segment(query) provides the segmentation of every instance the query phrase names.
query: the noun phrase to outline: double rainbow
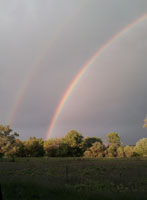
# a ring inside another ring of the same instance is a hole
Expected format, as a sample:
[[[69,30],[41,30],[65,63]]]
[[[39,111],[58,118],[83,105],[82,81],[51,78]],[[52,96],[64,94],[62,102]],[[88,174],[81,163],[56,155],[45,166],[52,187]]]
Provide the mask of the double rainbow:
[[[117,33],[111,38],[103,45],[99,48],[96,52],[88,61],[82,68],[79,72],[75,77],[64,94],[55,112],[48,129],[46,135],[46,139],[48,139],[52,133],[55,126],[57,120],[61,112],[62,111],[65,104],[73,90],[79,82],[82,77],[85,73],[92,65],[98,56],[99,56],[111,45],[118,39],[122,37],[121,36],[132,28],[140,22],[141,22],[147,19],[147,14],[145,14],[140,17],[136,19],[136,20],[129,24],[120,31]]]

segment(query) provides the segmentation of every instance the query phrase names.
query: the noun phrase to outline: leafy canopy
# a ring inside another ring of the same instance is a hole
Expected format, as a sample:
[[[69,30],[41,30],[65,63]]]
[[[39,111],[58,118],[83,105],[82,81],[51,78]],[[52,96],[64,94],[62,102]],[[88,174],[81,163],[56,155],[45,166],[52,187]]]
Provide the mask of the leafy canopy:
[[[0,154],[1,158],[3,156],[8,156],[12,154],[13,154],[14,150],[17,145],[17,141],[16,137],[17,137],[20,135],[15,132],[13,134],[13,130],[9,128],[11,127],[10,126],[6,126],[0,125]]]
[[[134,151],[138,154],[142,156],[147,156],[147,138],[143,138],[139,140],[136,144]]]
[[[107,142],[110,144],[115,144],[120,145],[120,138],[119,134],[115,132],[112,132],[108,134],[107,137]]]

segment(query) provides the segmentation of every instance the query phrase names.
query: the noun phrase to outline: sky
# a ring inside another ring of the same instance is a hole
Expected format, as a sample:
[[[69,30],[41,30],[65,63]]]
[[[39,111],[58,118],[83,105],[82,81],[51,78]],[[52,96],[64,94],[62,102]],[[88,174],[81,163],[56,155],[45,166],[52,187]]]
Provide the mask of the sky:
[[[117,33],[129,24],[130,24],[141,16],[147,13],[147,0],[61,0],[0,0],[0,22],[1,26],[0,37],[0,92],[1,96],[0,101],[0,124],[6,125],[10,123],[13,130],[19,133],[21,139],[25,140],[32,136],[46,138],[47,131],[56,110],[64,94],[74,78],[90,58],[94,55],[97,50]],[[99,56],[95,60],[74,88],[64,105],[58,117],[50,137],[62,137],[69,131],[73,129],[79,131],[84,136],[92,136],[101,137],[105,142],[107,133],[114,132],[118,132],[122,140],[125,144],[135,144],[140,138],[147,137],[147,131],[143,128],[143,121],[147,113],[147,92],[146,88],[147,82],[147,19],[141,21],[122,35],[114,42]]]

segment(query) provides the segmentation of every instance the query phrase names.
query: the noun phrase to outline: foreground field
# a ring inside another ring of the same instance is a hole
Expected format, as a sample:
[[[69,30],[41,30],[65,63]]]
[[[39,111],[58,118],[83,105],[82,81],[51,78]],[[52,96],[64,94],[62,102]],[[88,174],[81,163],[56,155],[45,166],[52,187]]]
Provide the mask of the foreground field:
[[[147,199],[147,158],[116,159],[94,159],[72,158],[18,158],[15,162],[11,162],[5,159],[0,160],[0,182],[4,199],[10,200],[17,199],[29,199],[40,199],[44,200],[51,199],[72,199],[70,200],[79,199],[86,199],[84,200],[93,199],[136,199],[140,200],[143,199]]]

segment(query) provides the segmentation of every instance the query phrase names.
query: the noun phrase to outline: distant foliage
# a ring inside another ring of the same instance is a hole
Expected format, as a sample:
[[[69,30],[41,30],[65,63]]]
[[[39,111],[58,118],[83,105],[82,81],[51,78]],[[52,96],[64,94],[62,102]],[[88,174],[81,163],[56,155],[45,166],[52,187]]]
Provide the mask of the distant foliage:
[[[72,130],[68,132],[63,139],[63,143],[68,145],[68,155],[71,156],[75,157],[78,156],[82,156],[83,152],[83,140],[84,138],[81,133],[78,132],[74,130]]]
[[[84,156],[87,157],[91,157],[96,158],[99,157],[97,158],[104,157],[104,152],[105,148],[103,144],[99,142],[97,142],[93,143],[93,144],[88,150],[84,152]]]
[[[117,157],[125,157],[125,155],[124,146],[121,146],[117,148]]]
[[[25,142],[24,144],[25,148],[26,156],[35,157],[40,157],[44,155],[44,150],[43,146],[44,142],[42,139],[43,138],[30,137],[30,139],[26,141]]]
[[[134,150],[135,152],[141,156],[147,156],[147,138],[143,138],[141,139],[137,142],[135,147]]]
[[[9,157],[11,161],[14,161],[16,156],[19,157],[40,157],[44,156],[51,157],[82,157],[82,156],[91,158],[114,157],[124,157],[143,156],[147,156],[147,138],[140,139],[136,144],[136,146],[128,146],[130,145],[125,146],[121,143],[121,139],[119,133],[113,132],[107,134],[107,144],[103,144],[103,141],[98,137],[86,137],[84,138],[82,134],[74,130],[69,131],[64,137],[60,138],[55,138],[45,141],[41,138],[31,137],[25,141],[20,140],[16,137],[20,136],[9,127],[11,126],[4,126],[0,125],[0,157]],[[147,122],[145,118],[145,124]]]
[[[117,157],[117,150],[118,146],[115,144],[111,144],[109,147],[108,145],[106,157]]]
[[[0,125],[0,155],[1,157],[5,156],[7,157],[15,155],[18,150],[19,146],[17,139],[15,139],[19,136],[15,131],[14,134],[12,129],[10,129],[10,126],[4,126]]]
[[[135,156],[134,150],[134,146],[128,146],[128,145],[124,147],[124,152],[126,157],[131,157]]]
[[[6,151],[5,156],[9,157],[9,156],[13,157],[11,156],[20,157],[25,157],[26,153],[25,155],[25,150],[24,143],[18,139],[15,140],[15,145],[13,145],[11,149],[9,150],[11,151]]]
[[[112,132],[108,134],[107,135],[107,142],[111,145],[116,145],[120,146],[120,137],[118,133]]]
[[[52,157],[56,157],[58,153],[57,153],[59,150],[60,143],[60,139],[50,139],[44,142],[44,147],[43,145],[44,148],[45,156]]]
[[[85,151],[89,148],[93,146],[92,145],[96,142],[100,142],[102,145],[102,141],[101,138],[93,137],[88,137],[88,136],[84,138],[83,143],[83,147]]]

